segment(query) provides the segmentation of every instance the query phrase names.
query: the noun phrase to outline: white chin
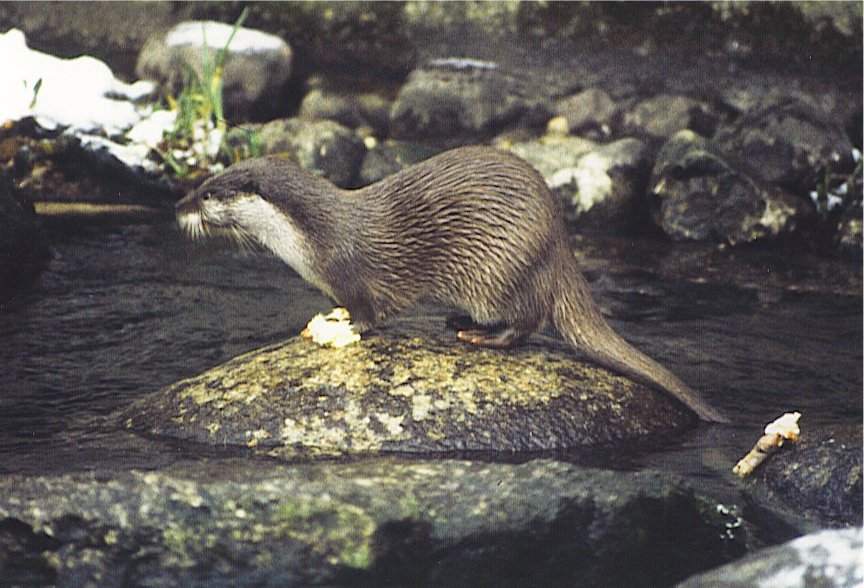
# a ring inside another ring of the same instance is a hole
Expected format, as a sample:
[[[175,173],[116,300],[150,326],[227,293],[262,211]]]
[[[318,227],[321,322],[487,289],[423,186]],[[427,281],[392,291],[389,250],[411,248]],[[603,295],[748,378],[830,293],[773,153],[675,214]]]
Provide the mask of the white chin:
[[[178,215],[177,217],[177,221],[182,230],[188,234],[191,238],[196,239],[203,238],[206,233],[201,215],[199,212],[191,212]]]

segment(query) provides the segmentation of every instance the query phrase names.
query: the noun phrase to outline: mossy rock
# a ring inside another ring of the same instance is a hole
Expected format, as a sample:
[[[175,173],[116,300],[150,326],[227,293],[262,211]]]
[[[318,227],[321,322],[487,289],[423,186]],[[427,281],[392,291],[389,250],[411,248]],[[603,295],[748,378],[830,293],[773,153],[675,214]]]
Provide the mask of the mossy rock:
[[[452,332],[420,326],[406,318],[365,336],[360,343],[340,349],[322,348],[297,337],[244,355],[139,400],[119,415],[125,426],[143,433],[223,446],[250,446],[282,457],[373,454],[384,452],[432,453],[462,451],[520,452],[568,449],[667,434],[693,423],[696,417],[674,399],[601,368],[581,362],[564,344],[538,337],[533,345],[506,351],[475,348],[457,343]]]

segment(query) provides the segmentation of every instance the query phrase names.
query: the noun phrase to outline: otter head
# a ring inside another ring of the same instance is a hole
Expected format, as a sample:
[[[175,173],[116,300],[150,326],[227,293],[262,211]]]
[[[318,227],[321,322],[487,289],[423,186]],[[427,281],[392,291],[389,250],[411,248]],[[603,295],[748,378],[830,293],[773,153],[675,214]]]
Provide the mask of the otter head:
[[[224,236],[234,239],[242,243],[248,243],[250,235],[250,219],[246,218],[250,211],[260,207],[264,198],[255,180],[254,171],[247,166],[233,166],[224,173],[209,179],[191,193],[177,203],[175,208],[178,224],[190,237],[197,238],[213,235]]]
[[[320,287],[321,281],[314,271],[314,253],[309,244],[310,235],[315,235],[314,216],[309,214],[310,191],[316,184],[316,180],[289,160],[278,157],[267,157],[247,160],[232,166],[222,174],[210,178],[194,191],[176,204],[176,217],[179,225],[190,237],[199,238],[212,235],[227,237],[245,246],[263,246],[289,265],[305,279]]]

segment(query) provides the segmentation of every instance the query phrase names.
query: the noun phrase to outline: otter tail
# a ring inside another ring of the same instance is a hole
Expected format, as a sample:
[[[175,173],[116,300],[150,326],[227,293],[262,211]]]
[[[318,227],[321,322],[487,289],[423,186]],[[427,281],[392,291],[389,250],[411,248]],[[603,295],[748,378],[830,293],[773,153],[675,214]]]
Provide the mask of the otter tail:
[[[552,312],[552,322],[560,334],[575,348],[586,355],[588,359],[602,366],[669,393],[698,415],[703,420],[713,422],[728,422],[727,418],[668,370],[636,349],[612,330],[603,317],[592,298],[586,282],[579,271],[572,267],[564,267],[559,273],[559,279]],[[563,259],[569,261],[572,254],[568,251]]]

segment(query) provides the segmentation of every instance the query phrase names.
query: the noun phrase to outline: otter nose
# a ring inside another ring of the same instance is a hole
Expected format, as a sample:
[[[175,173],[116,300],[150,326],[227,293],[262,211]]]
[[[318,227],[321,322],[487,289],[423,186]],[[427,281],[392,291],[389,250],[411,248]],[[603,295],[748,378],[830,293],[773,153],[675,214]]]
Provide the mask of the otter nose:
[[[195,203],[195,193],[193,192],[186,195],[186,196],[175,203],[175,214],[181,214],[192,211],[196,208]]]

